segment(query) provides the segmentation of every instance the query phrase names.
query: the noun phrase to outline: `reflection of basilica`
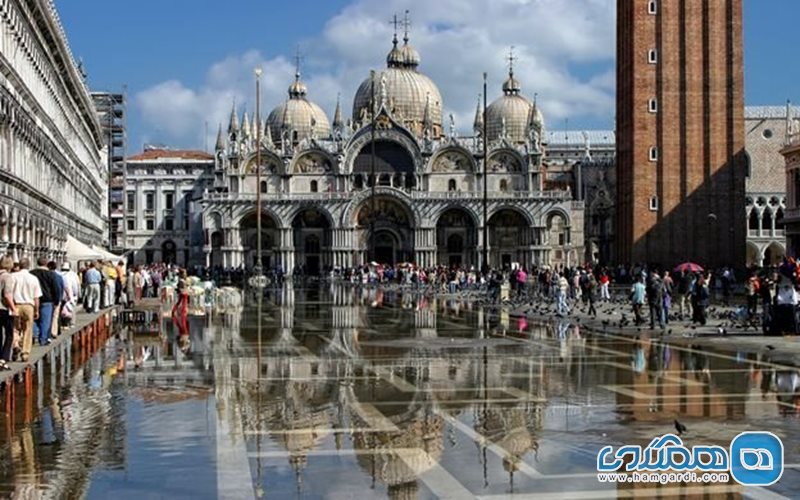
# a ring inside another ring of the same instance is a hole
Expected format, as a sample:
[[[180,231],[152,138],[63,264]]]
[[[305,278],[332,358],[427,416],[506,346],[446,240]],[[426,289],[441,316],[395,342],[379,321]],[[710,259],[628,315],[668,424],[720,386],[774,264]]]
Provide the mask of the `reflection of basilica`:
[[[263,264],[289,270],[301,265],[312,274],[330,266],[353,266],[371,260],[390,263],[413,261],[424,266],[439,264],[478,265],[483,241],[483,140],[487,141],[488,237],[491,265],[576,263],[583,254],[583,202],[574,200],[570,185],[553,181],[570,176],[572,167],[547,162],[547,139],[543,117],[535,102],[523,96],[512,67],[502,89],[503,94],[488,106],[485,121],[479,109],[475,116],[474,137],[457,137],[453,123],[443,125],[442,98],[434,82],[417,70],[421,59],[406,37],[402,46],[396,38],[387,59],[387,68],[364,80],[354,98],[352,119],[346,121],[338,104],[331,125],[323,110],[308,99],[306,87],[298,74],[288,90],[288,99],[273,110],[264,124],[245,114],[241,122],[234,111],[225,134],[221,128],[216,145],[214,186],[204,197],[205,254],[207,265],[250,266],[256,262],[256,230],[254,201],[258,190],[262,196]],[[261,147],[261,182],[256,177],[256,151]]]

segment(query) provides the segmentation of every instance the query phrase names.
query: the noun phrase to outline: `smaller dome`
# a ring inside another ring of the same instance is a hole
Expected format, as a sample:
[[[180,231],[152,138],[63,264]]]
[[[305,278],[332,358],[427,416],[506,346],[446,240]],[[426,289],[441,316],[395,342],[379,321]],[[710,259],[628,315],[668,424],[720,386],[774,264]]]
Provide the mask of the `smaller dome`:
[[[502,87],[503,91],[506,95],[514,95],[518,94],[521,90],[521,85],[519,81],[515,79],[512,72],[509,77],[504,83]]]
[[[544,126],[544,119],[537,105],[521,93],[521,82],[514,77],[513,69],[510,69],[508,78],[502,85],[503,94],[488,106],[485,118],[488,140],[493,141],[503,136],[513,143],[523,143],[529,140],[529,129],[533,126],[537,126],[541,130]]]
[[[331,133],[330,122],[321,107],[307,99],[307,88],[300,78],[300,74],[296,73],[294,80],[288,89],[289,99],[272,110],[268,116],[267,123],[274,143],[279,144],[286,132],[292,132],[292,141],[298,141],[312,137],[329,137]]]
[[[400,48],[403,57],[403,61],[406,67],[411,69],[415,69],[420,64],[421,60],[420,56],[417,50],[406,42],[401,49]]]

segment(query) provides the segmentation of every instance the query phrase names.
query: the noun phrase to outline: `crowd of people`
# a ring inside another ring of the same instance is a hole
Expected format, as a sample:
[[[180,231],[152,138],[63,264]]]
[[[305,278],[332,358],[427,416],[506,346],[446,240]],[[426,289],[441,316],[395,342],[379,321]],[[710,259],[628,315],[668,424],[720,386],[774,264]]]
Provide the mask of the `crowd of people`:
[[[8,363],[15,361],[28,362],[34,342],[45,347],[65,329],[70,329],[76,310],[80,307],[89,314],[116,305],[130,306],[145,297],[157,297],[162,284],[168,284],[179,291],[174,312],[181,317],[186,316],[186,271],[172,265],[160,264],[126,267],[125,262],[97,261],[85,262],[74,271],[70,262],[57,263],[44,257],[37,259],[34,269],[29,258],[22,258],[16,261],[9,255],[0,258],[0,370],[10,370]]]

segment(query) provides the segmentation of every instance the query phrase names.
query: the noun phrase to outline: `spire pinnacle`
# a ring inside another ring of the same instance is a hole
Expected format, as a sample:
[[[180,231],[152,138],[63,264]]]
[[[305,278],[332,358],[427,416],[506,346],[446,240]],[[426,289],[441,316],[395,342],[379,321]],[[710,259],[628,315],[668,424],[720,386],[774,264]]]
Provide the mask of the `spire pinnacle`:
[[[222,133],[221,122],[218,126],[218,132],[216,140],[215,150],[220,151],[224,149],[225,145],[223,135]]]
[[[481,106],[481,102],[482,94],[478,94],[478,101],[474,121],[473,128],[476,134],[479,135],[483,133],[483,111]]]
[[[301,73],[300,68],[301,68],[302,56],[299,44],[298,44],[296,48],[295,61],[295,77],[296,81],[300,80]]]
[[[238,117],[236,113],[236,103],[234,98],[229,121],[228,132],[229,134],[238,132],[239,126]]]
[[[335,111],[332,125],[334,129],[343,127],[343,121],[340,100],[340,94],[337,94],[337,99]]]

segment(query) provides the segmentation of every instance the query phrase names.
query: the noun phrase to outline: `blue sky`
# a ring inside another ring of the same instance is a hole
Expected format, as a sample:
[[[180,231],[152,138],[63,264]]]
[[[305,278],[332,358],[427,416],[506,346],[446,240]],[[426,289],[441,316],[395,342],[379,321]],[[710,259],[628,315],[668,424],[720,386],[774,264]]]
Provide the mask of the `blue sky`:
[[[440,0],[434,4],[423,0],[314,0],[286,2],[251,0],[156,0],[118,1],[99,0],[55,1],[75,54],[84,61],[93,90],[117,89],[127,83],[129,94],[130,154],[140,150],[144,142],[162,143],[178,147],[204,147],[206,121],[214,136],[217,124],[225,120],[235,97],[239,111],[253,111],[252,70],[257,64],[265,69],[264,114],[283,99],[293,73],[292,57],[299,45],[304,56],[303,71],[312,98],[331,114],[339,92],[347,115],[355,88],[371,68],[381,68],[391,40],[391,14],[411,9],[411,41],[419,50],[423,59],[420,70],[432,77],[442,91],[446,113],[454,113],[459,130],[468,134],[483,71],[490,72],[490,98],[497,95],[505,73],[503,56],[512,44],[518,53],[517,73],[528,96],[538,92],[549,128],[561,130],[567,117],[571,128],[613,128],[614,98],[614,0]],[[781,104],[788,98],[800,103],[800,65],[796,64],[795,24],[800,17],[800,0],[744,0],[746,100],[748,104]]]

